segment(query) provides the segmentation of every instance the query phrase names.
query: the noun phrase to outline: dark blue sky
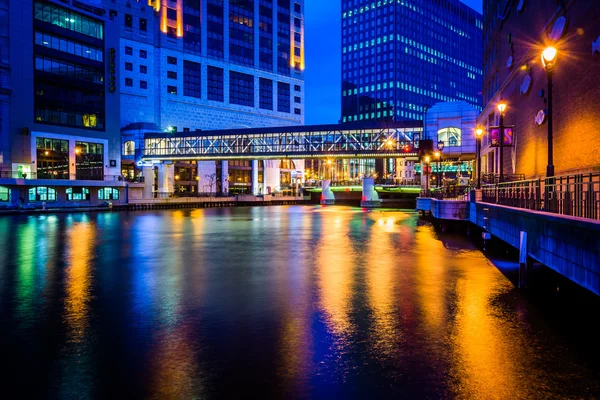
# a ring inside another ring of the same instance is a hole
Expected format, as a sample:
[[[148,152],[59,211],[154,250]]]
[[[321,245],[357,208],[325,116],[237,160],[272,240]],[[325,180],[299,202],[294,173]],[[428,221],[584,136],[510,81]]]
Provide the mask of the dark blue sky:
[[[306,34],[305,43],[306,68],[305,73],[306,124],[314,124],[337,123],[340,117],[341,95],[341,0],[305,0],[305,30]],[[482,7],[482,0],[460,0],[481,13]]]

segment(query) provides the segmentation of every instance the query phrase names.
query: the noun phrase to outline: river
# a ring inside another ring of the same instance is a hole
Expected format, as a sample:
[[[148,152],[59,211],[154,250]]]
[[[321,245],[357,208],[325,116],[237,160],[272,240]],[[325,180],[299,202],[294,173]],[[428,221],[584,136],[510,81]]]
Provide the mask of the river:
[[[596,322],[600,309],[597,298],[576,288],[554,288],[554,278],[537,290],[519,291],[511,280],[511,263],[492,262],[463,235],[439,233],[412,212],[370,211],[346,207],[289,206],[276,207],[57,214],[0,217],[0,340],[2,389],[6,393],[21,393],[19,397],[72,398],[359,398],[571,399],[600,397],[600,355]]]

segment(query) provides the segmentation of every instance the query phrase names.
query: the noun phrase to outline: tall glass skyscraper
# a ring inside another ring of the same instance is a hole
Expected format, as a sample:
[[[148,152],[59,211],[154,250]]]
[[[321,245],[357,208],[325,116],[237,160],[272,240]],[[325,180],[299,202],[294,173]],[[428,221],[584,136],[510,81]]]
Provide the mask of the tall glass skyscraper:
[[[427,108],[439,102],[464,100],[481,110],[482,64],[482,15],[457,0],[342,0],[342,122],[369,120],[409,120],[422,119]]]

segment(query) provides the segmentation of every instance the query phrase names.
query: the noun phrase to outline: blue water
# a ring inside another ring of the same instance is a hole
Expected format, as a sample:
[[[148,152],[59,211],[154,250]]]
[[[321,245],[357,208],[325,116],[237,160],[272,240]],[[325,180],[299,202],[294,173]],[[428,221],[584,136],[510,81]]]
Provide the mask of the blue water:
[[[596,298],[571,288],[568,295],[551,287],[523,293],[510,281],[510,268],[497,268],[467,238],[454,234],[439,234],[412,212],[365,212],[358,208],[293,206],[279,207],[70,214],[0,217],[0,326],[1,380],[4,393],[18,393],[13,398],[150,398],[163,399],[226,398],[440,398],[497,399],[536,398],[600,398],[600,355],[594,323],[600,307]]]

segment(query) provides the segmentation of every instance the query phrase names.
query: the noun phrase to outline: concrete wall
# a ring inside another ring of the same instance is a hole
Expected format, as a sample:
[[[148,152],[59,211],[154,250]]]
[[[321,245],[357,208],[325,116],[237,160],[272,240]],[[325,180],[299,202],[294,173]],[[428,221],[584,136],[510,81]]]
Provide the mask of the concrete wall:
[[[523,210],[505,206],[471,202],[469,216],[471,222],[485,229],[493,235],[514,247],[519,248],[520,231],[528,232],[528,250],[529,256],[600,296],[600,222],[579,218],[556,215],[548,213]]]

